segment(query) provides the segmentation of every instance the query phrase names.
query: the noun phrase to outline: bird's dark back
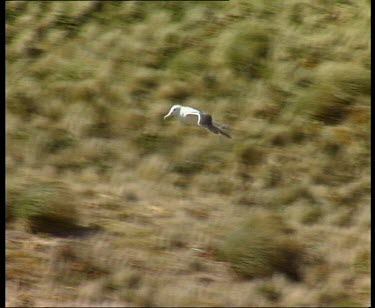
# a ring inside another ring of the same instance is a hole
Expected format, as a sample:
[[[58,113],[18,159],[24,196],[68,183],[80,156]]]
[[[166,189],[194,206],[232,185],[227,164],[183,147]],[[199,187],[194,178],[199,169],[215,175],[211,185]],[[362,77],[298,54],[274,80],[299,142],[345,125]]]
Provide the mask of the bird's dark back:
[[[206,126],[212,126],[213,122],[212,124],[212,116],[209,114],[203,113],[202,112],[201,117],[199,125]]]

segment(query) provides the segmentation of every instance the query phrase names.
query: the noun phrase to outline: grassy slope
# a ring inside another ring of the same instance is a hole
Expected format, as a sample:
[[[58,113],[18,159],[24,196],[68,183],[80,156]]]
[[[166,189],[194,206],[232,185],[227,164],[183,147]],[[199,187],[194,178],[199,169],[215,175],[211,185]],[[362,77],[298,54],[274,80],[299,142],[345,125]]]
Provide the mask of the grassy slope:
[[[7,305],[115,305],[318,306],[369,305],[370,153],[370,1],[360,1],[246,1],[226,2],[43,2],[11,1],[6,8],[7,72]],[[213,114],[217,121],[230,124],[233,140],[226,140],[198,128],[182,125],[176,121],[163,121],[162,117],[173,103],[192,105]]]

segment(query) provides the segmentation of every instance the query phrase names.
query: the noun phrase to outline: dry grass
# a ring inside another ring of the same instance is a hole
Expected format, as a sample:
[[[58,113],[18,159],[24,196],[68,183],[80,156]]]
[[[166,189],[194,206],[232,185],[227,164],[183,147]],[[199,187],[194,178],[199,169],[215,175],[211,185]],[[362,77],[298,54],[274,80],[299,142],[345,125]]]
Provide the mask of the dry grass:
[[[9,1],[6,6],[7,89],[6,150],[7,185],[6,206],[7,306],[370,306],[370,80],[370,1],[289,1],[282,5],[267,0],[245,1],[236,0],[228,2],[52,2]],[[194,126],[187,126],[172,120],[163,122],[163,116],[174,103],[191,105],[211,113],[218,122],[229,124],[233,139],[227,140]]]

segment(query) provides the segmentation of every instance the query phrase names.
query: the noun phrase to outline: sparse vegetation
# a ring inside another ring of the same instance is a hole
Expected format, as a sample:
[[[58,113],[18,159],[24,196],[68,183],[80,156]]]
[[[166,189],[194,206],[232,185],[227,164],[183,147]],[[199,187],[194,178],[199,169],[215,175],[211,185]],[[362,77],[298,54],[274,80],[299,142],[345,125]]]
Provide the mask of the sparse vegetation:
[[[343,306],[370,306],[370,107],[371,87],[370,2],[366,0],[350,1],[306,1],[232,0],[228,1],[160,1],[152,2],[124,1],[7,1],[6,6],[6,246],[7,306]],[[229,125],[233,139],[227,140],[196,127],[163,120],[163,116],[174,103],[190,105],[213,114],[215,121]]]

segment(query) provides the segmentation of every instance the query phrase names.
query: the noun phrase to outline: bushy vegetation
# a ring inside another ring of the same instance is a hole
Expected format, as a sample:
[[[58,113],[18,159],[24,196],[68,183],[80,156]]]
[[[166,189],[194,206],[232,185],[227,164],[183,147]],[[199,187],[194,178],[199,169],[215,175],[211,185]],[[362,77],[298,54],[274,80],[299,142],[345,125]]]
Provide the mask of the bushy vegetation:
[[[25,221],[33,232],[45,232],[57,234],[72,230],[78,224],[78,214],[76,202],[73,193],[58,183],[48,182],[42,183],[31,183],[16,187],[11,184],[8,186],[7,207],[7,216],[8,220],[17,219],[21,219]]]
[[[229,261],[232,265],[235,271],[244,276],[253,278],[270,276],[275,272],[283,272],[296,281],[300,279],[299,267],[303,260],[303,247],[289,235],[290,231],[284,224],[281,218],[275,215],[266,214],[262,212],[259,213],[255,212],[236,230],[225,238],[218,248],[218,256],[223,259]]]
[[[6,5],[6,138],[7,306],[370,306],[370,107],[371,87],[370,2],[366,0],[350,1],[306,1],[233,0],[229,1],[124,1],[9,1]],[[229,126],[233,139],[222,138],[198,127],[180,124],[176,119],[162,120],[172,104],[190,105],[213,115],[215,121]]]

